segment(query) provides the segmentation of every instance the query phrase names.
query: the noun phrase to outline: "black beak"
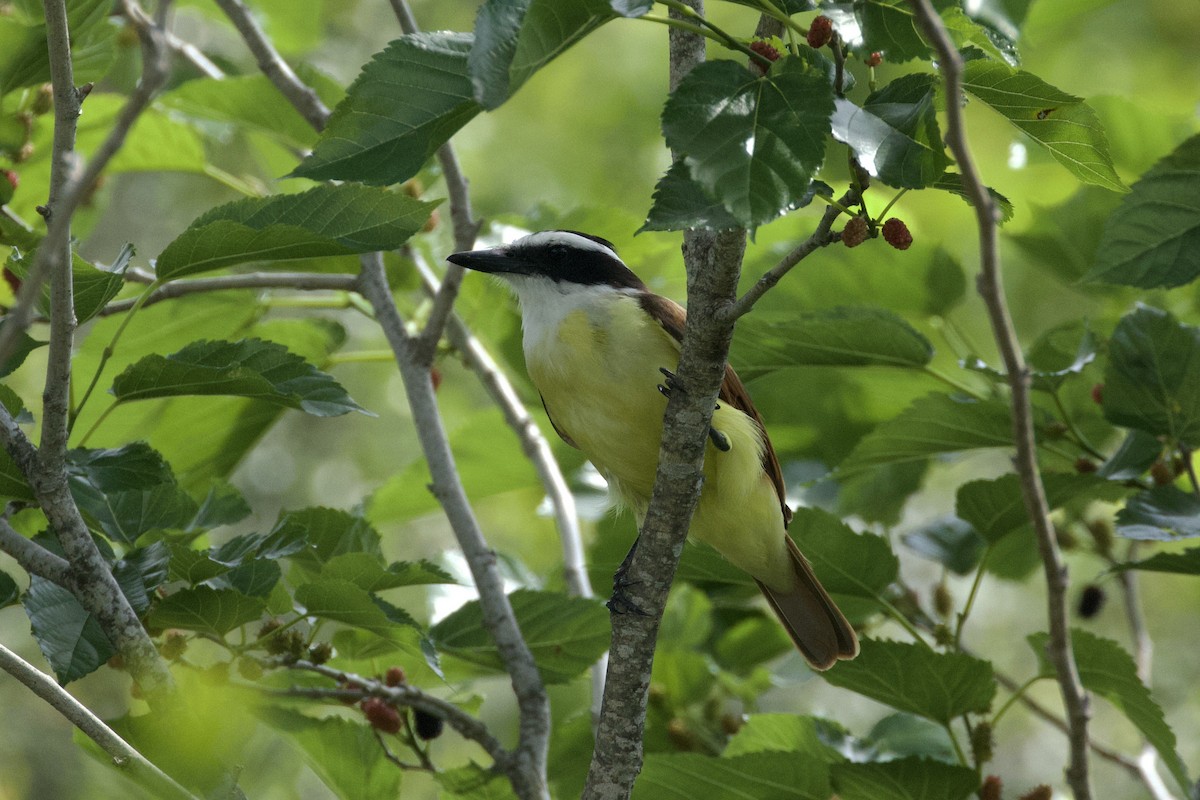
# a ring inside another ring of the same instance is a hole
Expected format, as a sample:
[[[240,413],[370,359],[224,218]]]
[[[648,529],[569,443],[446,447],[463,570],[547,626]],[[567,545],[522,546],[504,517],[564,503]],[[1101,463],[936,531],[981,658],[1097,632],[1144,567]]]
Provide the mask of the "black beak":
[[[521,258],[511,256],[505,252],[503,248],[494,248],[485,250],[465,251],[452,254],[447,257],[448,261],[459,266],[481,272],[493,274],[529,274],[531,270],[531,265]]]

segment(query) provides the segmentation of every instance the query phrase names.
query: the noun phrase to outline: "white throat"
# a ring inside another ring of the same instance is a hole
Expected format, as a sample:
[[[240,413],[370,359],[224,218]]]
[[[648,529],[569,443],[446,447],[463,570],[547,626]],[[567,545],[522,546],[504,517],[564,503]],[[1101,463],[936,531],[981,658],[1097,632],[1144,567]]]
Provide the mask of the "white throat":
[[[527,355],[555,337],[565,318],[573,312],[582,310],[598,322],[607,317],[606,305],[619,296],[635,294],[633,290],[621,289],[605,284],[587,285],[557,281],[541,276],[519,275],[503,275],[503,279],[515,293],[521,308],[523,335],[523,348]]]

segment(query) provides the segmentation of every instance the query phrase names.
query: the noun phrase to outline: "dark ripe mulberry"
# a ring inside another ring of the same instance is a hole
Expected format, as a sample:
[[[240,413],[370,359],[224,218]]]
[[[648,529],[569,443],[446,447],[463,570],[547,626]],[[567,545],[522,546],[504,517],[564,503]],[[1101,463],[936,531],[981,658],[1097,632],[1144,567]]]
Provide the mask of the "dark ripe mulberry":
[[[913,239],[905,223],[900,218],[890,218],[882,225],[882,233],[883,237],[890,245],[899,250],[906,250],[911,246]]]
[[[832,19],[822,15],[816,17],[811,24],[807,36],[807,41],[808,45],[816,50],[832,41],[833,31]]]
[[[423,740],[430,740],[440,737],[444,729],[444,721],[442,718],[419,709],[414,709],[414,728],[417,736]]]
[[[1106,595],[1104,591],[1101,587],[1094,584],[1090,584],[1084,587],[1079,600],[1078,609],[1079,617],[1086,619],[1094,618],[1102,609],[1106,600]]]

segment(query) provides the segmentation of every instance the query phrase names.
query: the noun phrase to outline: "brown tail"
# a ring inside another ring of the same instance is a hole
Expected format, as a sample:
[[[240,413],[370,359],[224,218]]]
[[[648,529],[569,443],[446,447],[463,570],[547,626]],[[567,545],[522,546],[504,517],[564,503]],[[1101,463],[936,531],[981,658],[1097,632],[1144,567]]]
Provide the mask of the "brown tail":
[[[814,574],[811,567],[789,535],[786,540],[797,579],[797,588],[790,592],[779,592],[758,581],[760,588],[801,653],[814,669],[827,670],[840,659],[852,659],[859,653],[859,646],[854,630]]]

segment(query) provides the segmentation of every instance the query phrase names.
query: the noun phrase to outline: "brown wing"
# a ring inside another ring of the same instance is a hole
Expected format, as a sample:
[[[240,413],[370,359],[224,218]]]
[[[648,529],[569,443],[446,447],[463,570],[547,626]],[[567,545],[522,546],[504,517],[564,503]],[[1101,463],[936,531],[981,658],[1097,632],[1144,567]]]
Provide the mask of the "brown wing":
[[[762,467],[776,490],[786,526],[791,521],[792,513],[786,502],[786,490],[780,464],[766,431],[763,420],[753,403],[744,385],[731,366],[727,364],[718,399],[731,407],[740,410],[756,422],[761,432],[763,444]],[[659,322],[670,335],[681,343],[686,321],[686,309],[668,298],[647,292],[638,297],[642,308]]]

